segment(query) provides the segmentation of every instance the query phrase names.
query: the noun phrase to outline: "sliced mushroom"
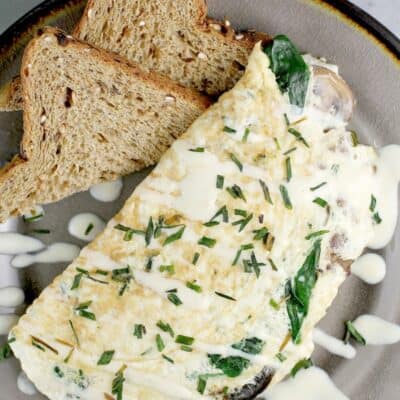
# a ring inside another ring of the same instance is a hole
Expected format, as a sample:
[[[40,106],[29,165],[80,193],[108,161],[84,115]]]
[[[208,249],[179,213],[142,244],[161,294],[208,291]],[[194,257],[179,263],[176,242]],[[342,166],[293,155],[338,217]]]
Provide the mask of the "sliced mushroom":
[[[315,107],[324,112],[329,112],[332,116],[336,116],[346,121],[350,119],[352,115],[355,102],[354,96],[349,86],[341,77],[331,70],[321,66],[313,65],[313,85],[312,89],[313,97],[315,97],[312,102]]]

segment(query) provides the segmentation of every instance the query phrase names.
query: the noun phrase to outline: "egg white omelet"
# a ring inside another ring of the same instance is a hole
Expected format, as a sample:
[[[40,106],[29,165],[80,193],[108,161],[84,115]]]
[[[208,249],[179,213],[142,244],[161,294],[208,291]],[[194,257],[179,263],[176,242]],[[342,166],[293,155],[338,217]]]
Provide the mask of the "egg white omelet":
[[[295,110],[281,92],[269,67],[269,59],[258,43],[251,56],[245,74],[233,89],[221,97],[167,152],[153,171],[136,189],[119,214],[109,222],[104,232],[82,251],[79,256],[37,299],[10,334],[12,350],[28,376],[40,391],[52,400],[88,399],[216,399],[254,396],[266,386],[282,379],[300,359],[308,358],[313,350],[312,329],[323,316],[346,276],[348,263],[359,256],[373,234],[374,220],[371,215],[371,199],[377,156],[372,148],[357,144],[343,123],[320,111],[311,91],[303,111]],[[316,281],[311,290],[307,312],[288,284],[296,279],[299,286],[312,275],[302,272],[312,266]],[[294,335],[297,316],[298,332]]]

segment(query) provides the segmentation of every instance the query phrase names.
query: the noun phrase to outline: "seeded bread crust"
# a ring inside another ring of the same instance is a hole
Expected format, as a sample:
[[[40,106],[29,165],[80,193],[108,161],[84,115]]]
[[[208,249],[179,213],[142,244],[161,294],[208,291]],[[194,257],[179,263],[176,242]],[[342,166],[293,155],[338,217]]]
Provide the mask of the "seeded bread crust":
[[[252,32],[235,33],[228,21],[222,23],[207,17],[207,6],[205,0],[89,0],[82,17],[74,32],[75,36],[100,48],[115,52],[136,63],[147,70],[153,70],[168,77],[184,86],[193,88],[212,96],[217,96],[233,87],[243,73],[252,49],[257,41],[269,41],[267,34]]]
[[[26,47],[22,62],[21,77],[24,106],[24,133],[21,143],[20,154],[0,170],[0,191],[2,198],[0,205],[0,222],[11,216],[22,214],[36,205],[57,201],[76,192],[88,189],[91,185],[116,178],[154,164],[168,147],[210,104],[209,99],[192,90],[181,87],[167,79],[152,73],[147,73],[118,56],[110,54],[79,41],[54,28],[47,28]]]

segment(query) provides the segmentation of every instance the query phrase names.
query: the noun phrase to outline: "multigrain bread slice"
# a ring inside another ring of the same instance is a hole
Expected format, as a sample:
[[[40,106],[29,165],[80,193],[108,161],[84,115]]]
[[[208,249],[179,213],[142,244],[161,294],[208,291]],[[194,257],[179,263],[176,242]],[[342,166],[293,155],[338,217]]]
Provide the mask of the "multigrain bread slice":
[[[93,184],[112,179],[155,163],[175,138],[185,131],[188,127],[209,105],[208,99],[194,91],[177,85],[169,80],[152,73],[147,73],[122,59],[74,39],[55,28],[46,28],[38,37],[32,40],[25,51],[22,63],[21,75],[24,103],[24,131],[20,154],[0,171],[0,221],[5,221],[10,216],[20,214],[35,205],[56,201],[73,193],[87,189]]]
[[[98,47],[118,54],[140,65],[142,69],[155,71],[168,77],[184,86],[192,88],[214,97],[232,88],[241,76],[247,64],[248,57],[256,42],[269,40],[268,35],[258,32],[235,32],[229,21],[220,22],[207,17],[207,6],[204,0],[89,0],[83,15],[74,32],[75,36]],[[17,78],[0,90],[0,111],[12,111],[22,109],[23,105],[19,97],[20,89]]]
[[[117,53],[149,70],[158,72],[187,87],[193,88],[212,96],[217,96],[234,86],[243,73],[250,54],[256,42],[269,40],[267,34],[244,32],[236,34],[228,21],[223,23],[207,18],[207,6],[205,0],[89,0],[83,15],[74,32],[75,36],[96,46]]]

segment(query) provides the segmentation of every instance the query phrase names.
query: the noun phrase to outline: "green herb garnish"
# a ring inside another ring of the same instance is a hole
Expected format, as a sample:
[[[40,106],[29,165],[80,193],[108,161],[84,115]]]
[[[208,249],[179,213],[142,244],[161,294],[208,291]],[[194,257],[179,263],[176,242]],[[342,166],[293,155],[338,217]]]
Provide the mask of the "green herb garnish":
[[[193,344],[195,338],[182,335],[177,335],[175,340],[175,344],[176,343],[189,346]]]
[[[171,358],[163,354],[162,353],[162,357],[167,361],[172,364],[174,364],[174,360]]]
[[[159,270],[161,272],[167,272],[171,275],[173,275],[175,273],[175,269],[174,265],[160,265]]]
[[[269,302],[270,306],[276,310],[279,310],[280,308],[279,302],[278,304],[272,297]]]
[[[281,147],[279,141],[275,136],[273,139],[277,149],[279,152],[281,149]]]
[[[288,128],[288,132],[293,135],[296,139],[302,143],[307,147],[309,148],[309,145],[305,139],[299,131],[293,128]]]
[[[179,230],[166,238],[163,244],[163,246],[165,246],[171,243],[180,239],[181,239],[182,236],[184,232],[185,228],[185,226],[182,226]]]
[[[193,350],[190,346],[182,345],[181,344],[180,349],[183,351],[188,352],[192,352]]]
[[[309,67],[308,67],[303,58],[290,40],[284,35],[277,35],[271,43],[264,47],[263,51],[267,54],[270,60],[270,67],[276,77],[276,79],[280,89],[283,93],[288,93],[290,103],[302,108],[304,105],[309,83],[310,75]]]
[[[316,240],[313,244],[312,248],[305,260],[302,266],[297,273],[293,281],[294,282],[288,281],[286,285],[285,296],[287,298],[286,305],[291,327],[291,336],[294,343],[299,344],[301,339],[300,332],[304,320],[308,313],[310,298],[317,279],[317,271],[319,262],[321,247],[321,240]]]
[[[97,365],[106,365],[110,363],[115,353],[115,350],[108,350],[104,352],[103,353],[100,357],[97,363]]]
[[[232,266],[235,266],[239,260],[239,259],[241,255],[242,251],[253,249],[254,249],[254,245],[251,243],[243,245],[241,245],[241,246],[237,252],[234,259],[232,263]]]
[[[218,354],[208,354],[208,358],[212,366],[216,368],[221,370],[226,376],[233,378],[239,376],[242,372],[245,369],[249,366],[250,362],[248,359],[239,356],[235,356],[223,357]]]
[[[89,223],[89,224],[86,229],[84,234],[87,236],[93,229],[94,227],[93,223]]]
[[[201,293],[202,291],[202,290],[201,286],[198,285],[194,282],[196,281],[191,282],[187,281],[189,282],[186,282],[186,287],[187,287],[192,290],[198,293]]]
[[[239,160],[235,154],[231,153],[230,154],[230,159],[235,163],[239,170],[240,171],[242,172],[243,168],[243,166],[241,162]]]
[[[371,197],[369,209],[372,212],[376,211],[375,210],[377,201],[376,198],[372,193],[371,196]]]
[[[78,347],[80,347],[80,343],[79,338],[78,336],[75,328],[72,321],[70,320],[69,319],[69,324],[73,334],[75,340]]]
[[[265,344],[266,343],[262,340],[256,337],[252,337],[250,338],[245,338],[240,341],[241,342],[236,343],[231,346],[233,348],[245,352],[243,353],[253,354],[253,355],[261,353],[262,350]]]
[[[253,214],[249,214],[245,211],[243,210],[235,209],[235,212],[234,210],[235,215],[241,216],[244,217],[240,219],[233,222],[232,225],[234,226],[239,225],[239,232],[243,231],[243,230],[251,220],[253,218]]]
[[[273,204],[272,200],[268,187],[265,182],[260,179],[259,181],[261,188],[262,188],[265,200],[271,204],[271,205]]]
[[[292,205],[287,188],[283,185],[280,185],[279,187],[282,198],[283,201],[286,208],[291,210],[292,209]]]
[[[197,385],[197,390],[200,394],[204,394],[206,387],[207,383],[207,379],[202,377],[203,376],[199,376],[198,378]]]
[[[311,367],[312,365],[313,367],[313,363],[311,359],[303,359],[299,361],[298,361],[292,369],[290,373],[290,374],[293,378],[301,369],[306,369]]]
[[[363,345],[366,345],[366,341],[364,337],[360,334],[353,324],[352,321],[347,321],[345,324],[346,328],[345,343],[348,343],[350,337],[352,337],[359,343]]]
[[[162,338],[160,334],[157,334],[156,337],[156,343],[158,351],[161,352],[164,350],[165,346],[165,345]]]
[[[145,233],[144,231],[131,228],[128,227],[121,224],[118,224],[114,226],[114,229],[119,230],[125,232],[123,239],[125,241],[131,241],[134,234],[139,235],[145,235]]]
[[[149,220],[145,233],[145,242],[147,247],[150,244],[152,236],[153,236],[154,230],[154,226],[152,217],[150,217]]]
[[[380,224],[382,222],[382,218],[380,216],[378,212],[377,212],[373,214],[372,217],[373,221],[377,224]]]
[[[226,125],[223,129],[224,132],[229,133],[236,133],[236,130],[227,126]]]
[[[146,333],[146,329],[144,325],[142,324],[135,324],[134,326],[134,330],[133,335],[137,337],[138,339],[142,339],[143,337]]]
[[[223,189],[224,185],[224,176],[220,175],[217,175],[216,184],[216,188],[219,189]]]
[[[193,257],[192,264],[195,265],[196,265],[200,257],[200,253],[196,252],[195,253]]]
[[[286,156],[293,152],[297,150],[297,148],[295,147],[293,147],[291,148],[282,154]]]
[[[227,222],[229,221],[229,217],[228,212],[226,205],[224,205],[224,206],[220,208],[214,216],[208,222],[204,223],[205,226],[210,227],[214,226],[219,224],[220,222],[215,220],[220,216],[222,216],[222,221],[226,223]]]
[[[82,273],[78,273],[74,278],[70,290],[74,290],[78,288],[79,288],[81,280],[84,274]]]
[[[169,323],[166,323],[161,320],[159,320],[156,325],[159,328],[163,331],[169,333],[172,338],[173,336],[174,338],[175,334],[172,328]]]
[[[26,217],[24,214],[23,219],[26,222],[33,222],[38,220],[42,218],[45,215],[42,213],[38,214],[37,214],[30,217]]]
[[[327,184],[327,182],[323,182],[315,186],[310,188],[310,191],[314,191],[322,187]]]
[[[321,236],[325,234],[329,233],[329,230],[321,230],[319,231],[313,232],[309,234],[304,238],[307,240],[309,240],[313,238]]]
[[[116,396],[116,400],[122,400],[123,398],[123,386],[125,379],[123,373],[123,372],[126,367],[124,366],[117,372],[112,382],[112,394]]]
[[[287,357],[283,354],[280,352],[276,354],[275,357],[281,362],[282,362],[286,361]]]
[[[320,197],[318,197],[314,199],[313,202],[314,203],[318,205],[323,208],[325,208],[328,204],[328,202]]]
[[[291,161],[290,157],[288,157],[285,159],[286,177],[287,182],[289,182],[291,180],[292,176],[292,172]]]
[[[250,133],[250,129],[247,127],[246,126],[244,134],[242,138],[242,142],[245,143],[247,142],[248,137]]]
[[[0,361],[2,361],[9,358],[13,355],[12,350],[10,346],[10,343],[15,342],[16,339],[14,338],[10,338],[5,344],[0,347]]]
[[[204,147],[199,147],[195,148],[189,149],[189,151],[194,152],[201,153],[205,151]]]
[[[259,277],[260,273],[260,267],[265,266],[265,263],[258,262],[255,255],[254,251],[252,251],[251,254],[250,259],[243,260],[244,270],[245,272],[250,273],[254,272],[255,273],[257,278]]]
[[[245,196],[244,195],[242,190],[238,185],[235,184],[231,187],[227,187],[226,189],[231,196],[235,199],[239,198],[246,202],[247,201]]]
[[[176,306],[181,306],[179,305],[183,304],[179,297],[174,293],[172,292],[170,293],[168,293],[167,297],[169,301],[175,305]]]
[[[275,263],[272,259],[273,258],[268,258],[268,260],[270,264],[273,271],[278,271],[278,269]]]
[[[92,303],[92,301],[88,301],[78,305],[75,309],[78,313],[78,315],[84,318],[92,320],[96,320],[95,314],[89,311],[88,312],[88,308]]]
[[[210,248],[213,248],[217,242],[216,239],[211,238],[204,236],[197,242],[200,245]]]
[[[359,143],[358,137],[356,132],[355,131],[351,131],[351,135],[352,143],[353,147],[356,147]]]
[[[230,296],[220,292],[216,291],[214,293],[219,296],[221,297],[232,301],[236,301],[236,299]]]

